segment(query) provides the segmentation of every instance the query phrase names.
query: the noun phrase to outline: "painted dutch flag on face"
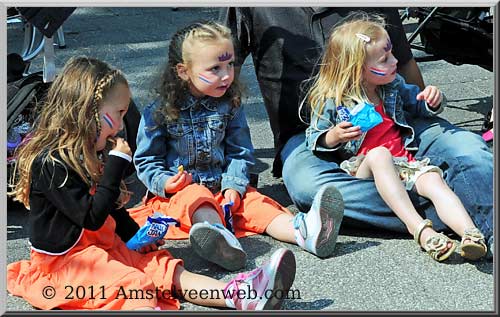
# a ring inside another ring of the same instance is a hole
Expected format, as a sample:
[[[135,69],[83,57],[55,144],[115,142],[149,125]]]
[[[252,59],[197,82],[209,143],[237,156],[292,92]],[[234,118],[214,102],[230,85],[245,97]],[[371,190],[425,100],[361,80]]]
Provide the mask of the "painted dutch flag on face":
[[[201,74],[199,74],[199,79],[204,82],[210,85],[211,84],[212,84],[214,83],[207,78],[207,77]]]
[[[369,70],[374,74],[378,76],[385,76],[388,74],[382,70],[372,67],[370,67]]]
[[[111,117],[108,113],[105,113],[103,116],[104,121],[109,125],[111,129],[113,129],[115,124],[115,123]]]

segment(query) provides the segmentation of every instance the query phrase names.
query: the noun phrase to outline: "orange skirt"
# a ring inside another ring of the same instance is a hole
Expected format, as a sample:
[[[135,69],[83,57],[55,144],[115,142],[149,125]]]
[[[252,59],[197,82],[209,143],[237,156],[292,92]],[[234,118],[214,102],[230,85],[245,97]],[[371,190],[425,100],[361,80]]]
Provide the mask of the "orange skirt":
[[[109,215],[103,226],[95,232],[85,230],[77,244],[64,255],[49,255],[31,250],[31,259],[12,263],[7,266],[7,289],[11,294],[22,297],[35,307],[42,309],[51,309],[56,308],[73,310],[84,309],[129,310],[140,307],[159,307],[163,310],[179,309],[180,305],[178,300],[170,296],[173,286],[173,278],[176,267],[183,264],[182,260],[173,258],[167,250],[160,250],[143,254],[128,249],[123,241],[115,233],[115,220]]]
[[[206,204],[211,204],[218,213],[224,225],[224,214],[221,205],[224,199],[222,193],[213,194],[204,186],[197,184],[190,184],[169,198],[164,198],[156,196],[150,199],[140,206],[128,210],[131,216],[142,226],[146,221],[147,217],[152,215],[156,211],[160,212],[179,221],[182,225],[179,227],[170,226],[167,232],[165,239],[187,239],[189,236],[189,231],[192,225],[192,216],[201,205]],[[286,213],[292,215],[287,209],[272,199],[260,193],[254,187],[248,187],[247,192],[241,200],[238,210],[232,210],[233,226],[237,238],[263,233],[275,217],[281,214]]]

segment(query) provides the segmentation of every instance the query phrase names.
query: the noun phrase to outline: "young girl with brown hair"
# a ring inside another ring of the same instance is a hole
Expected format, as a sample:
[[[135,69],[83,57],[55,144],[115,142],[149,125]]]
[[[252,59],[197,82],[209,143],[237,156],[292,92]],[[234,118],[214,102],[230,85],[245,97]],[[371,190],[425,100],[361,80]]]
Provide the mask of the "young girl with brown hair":
[[[163,309],[179,309],[179,297],[200,305],[245,309],[278,309],[282,299],[273,295],[276,288],[289,289],[295,276],[295,261],[293,253],[285,249],[278,249],[266,264],[248,273],[242,273],[227,283],[205,276],[189,272],[184,269],[182,260],[173,258],[167,250],[157,248],[164,243],[146,245],[137,251],[127,248],[126,243],[139,231],[139,226],[123,207],[129,197],[122,180],[125,171],[131,160],[131,151],[126,141],[116,136],[123,127],[123,120],[130,102],[130,91],[127,81],[121,72],[96,59],[84,57],[77,57],[69,60],[50,88],[31,139],[19,149],[12,195],[29,209],[30,240],[31,248],[30,259],[9,264],[7,268],[7,290],[14,295],[21,296],[34,306],[41,309],[104,309],[108,310]],[[249,291],[256,291],[259,296],[251,297]]]

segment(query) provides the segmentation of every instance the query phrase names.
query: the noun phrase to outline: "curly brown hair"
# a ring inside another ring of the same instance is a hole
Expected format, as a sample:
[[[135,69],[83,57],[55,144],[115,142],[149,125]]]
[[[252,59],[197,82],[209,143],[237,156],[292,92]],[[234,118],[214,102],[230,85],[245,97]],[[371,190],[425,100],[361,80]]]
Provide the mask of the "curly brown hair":
[[[187,82],[179,78],[176,67],[180,62],[190,66],[191,61],[190,52],[188,48],[193,46],[185,44],[191,44],[196,41],[211,42],[223,39],[232,41],[232,38],[230,29],[218,23],[211,21],[203,21],[193,23],[177,31],[170,40],[170,44],[168,50],[168,60],[163,72],[157,89],[162,105],[158,110],[159,118],[166,118],[169,120],[177,120],[180,107],[184,98],[189,95],[189,88]],[[236,78],[223,97],[229,99],[233,107],[238,107],[241,103],[241,95],[240,86]]]
[[[100,103],[107,95],[111,88],[118,84],[128,85],[127,81],[121,72],[113,69],[107,64],[96,59],[82,56],[72,58],[66,63],[61,72],[50,86],[45,101],[37,105],[38,118],[34,125],[34,130],[27,141],[17,149],[15,155],[16,161],[10,185],[12,191],[7,193],[24,204],[29,210],[29,197],[33,162],[39,157],[43,157],[43,162],[51,161],[56,162],[62,161],[65,165],[74,170],[89,187],[99,182],[102,172],[102,162],[98,156],[96,148],[96,140],[100,130],[100,121],[98,111]],[[120,198],[118,203],[122,205],[128,194],[122,181]]]

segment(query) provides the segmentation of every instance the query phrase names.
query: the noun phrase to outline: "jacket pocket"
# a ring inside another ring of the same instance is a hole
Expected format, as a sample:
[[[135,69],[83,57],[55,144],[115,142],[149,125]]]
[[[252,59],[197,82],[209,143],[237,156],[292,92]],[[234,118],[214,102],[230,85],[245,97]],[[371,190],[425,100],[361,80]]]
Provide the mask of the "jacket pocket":
[[[212,147],[216,147],[220,145],[220,144],[223,140],[225,136],[226,123],[224,120],[220,119],[211,119],[208,121],[209,133],[210,142],[212,146]]]
[[[189,157],[191,162],[194,155],[194,149],[192,132],[193,130],[191,126],[186,124],[177,123],[167,124],[167,130],[170,138],[173,142],[176,150],[179,155],[185,157]]]

